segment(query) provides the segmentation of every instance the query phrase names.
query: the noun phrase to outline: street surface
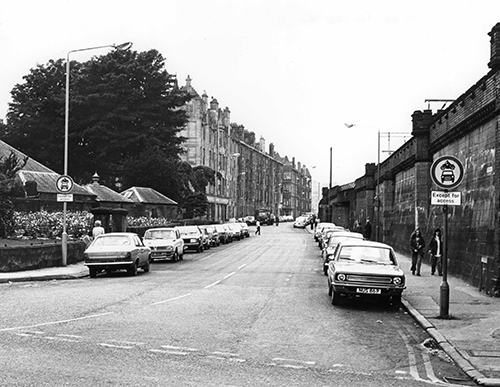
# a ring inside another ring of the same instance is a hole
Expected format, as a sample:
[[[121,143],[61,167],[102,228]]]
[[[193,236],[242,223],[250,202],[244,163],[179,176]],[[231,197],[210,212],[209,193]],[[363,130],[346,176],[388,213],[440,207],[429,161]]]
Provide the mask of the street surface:
[[[433,351],[421,345],[428,337],[405,311],[356,299],[334,308],[327,293],[327,283],[322,271],[320,251],[308,230],[293,229],[291,223],[282,223],[278,226],[262,226],[261,235],[213,248],[202,253],[186,253],[182,262],[153,262],[150,273],[139,272],[138,277],[130,277],[124,272],[76,280],[1,284],[0,344],[1,386],[385,386],[415,386],[444,385],[446,380],[456,385],[472,385],[464,374],[439,351]]]

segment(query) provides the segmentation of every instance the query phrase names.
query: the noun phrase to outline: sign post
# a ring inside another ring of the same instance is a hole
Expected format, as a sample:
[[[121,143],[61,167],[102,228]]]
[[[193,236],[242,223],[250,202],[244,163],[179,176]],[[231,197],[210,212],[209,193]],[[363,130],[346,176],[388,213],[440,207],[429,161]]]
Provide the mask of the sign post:
[[[67,222],[66,218],[67,208],[67,201],[73,201],[73,195],[70,193],[74,186],[74,181],[70,176],[66,175],[61,175],[56,182],[56,188],[61,194],[57,194],[57,201],[63,201],[63,220],[62,245],[62,266],[66,266],[67,262]]]
[[[461,192],[448,192],[449,189],[455,188],[462,182],[464,175],[464,167],[458,159],[452,156],[441,156],[434,161],[431,167],[431,177],[434,183],[439,187],[444,189],[444,192],[432,192],[431,200],[431,204],[443,205],[444,223],[443,240],[442,273],[442,282],[440,286],[440,318],[444,319],[449,318],[449,285],[447,280],[448,264],[448,205],[461,205]]]

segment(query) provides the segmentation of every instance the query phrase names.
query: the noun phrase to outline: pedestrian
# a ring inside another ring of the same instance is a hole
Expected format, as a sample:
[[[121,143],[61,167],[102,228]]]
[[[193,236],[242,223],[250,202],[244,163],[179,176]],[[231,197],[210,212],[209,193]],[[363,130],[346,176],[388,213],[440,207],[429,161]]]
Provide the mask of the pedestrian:
[[[97,220],[96,220],[94,224],[94,227],[92,231],[92,235],[94,239],[99,235],[104,234],[105,232],[105,231],[101,224],[101,221]]]
[[[255,235],[261,235],[260,228],[261,228],[261,224],[259,220],[257,220],[256,223],[256,228]]]
[[[429,243],[429,253],[431,257],[431,275],[434,275],[437,267],[438,275],[442,277],[442,271],[443,249],[443,244],[442,239],[441,232],[440,228],[436,228],[431,239]]]
[[[369,219],[367,219],[366,222],[363,233],[365,239],[370,240],[371,238],[372,231],[372,227]]]
[[[275,219],[276,226],[279,226],[279,221],[280,223],[279,217],[278,215]]]
[[[311,230],[314,230],[316,222],[316,218],[315,215],[313,215],[311,220],[310,225]]]
[[[412,256],[411,272],[414,275],[420,276],[421,266],[424,253],[425,242],[423,237],[418,227],[417,227],[411,235],[410,240],[410,244]]]

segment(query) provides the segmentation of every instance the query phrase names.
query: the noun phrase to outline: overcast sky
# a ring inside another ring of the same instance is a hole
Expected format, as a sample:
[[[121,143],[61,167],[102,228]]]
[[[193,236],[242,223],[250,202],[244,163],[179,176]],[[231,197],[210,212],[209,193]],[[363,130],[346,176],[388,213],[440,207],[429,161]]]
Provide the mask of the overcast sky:
[[[144,0],[140,1],[0,0],[0,120],[7,113],[11,90],[36,64],[45,64],[51,59],[65,58],[70,50],[131,41],[138,52],[156,48],[166,59],[166,70],[177,75],[181,86],[189,74],[196,90],[216,98],[222,108],[229,107],[232,121],[265,138],[267,145],[272,142],[281,156],[293,157],[310,168],[315,186],[328,186],[330,173],[330,147],[333,147],[333,184],[348,183],[363,175],[365,162],[377,162],[377,132],[381,132],[381,151],[389,150],[386,132],[411,132],[411,113],[428,108],[425,99],[455,99],[481,78],[488,70],[490,47],[488,32],[500,19],[500,1],[421,0],[417,1],[351,0]],[[107,52],[102,50],[71,54],[71,59],[82,61]],[[401,139],[393,135],[389,148],[395,151],[401,144]],[[435,103],[430,105],[434,111],[443,105]],[[357,124],[348,130],[344,123]],[[381,152],[381,159],[387,158],[387,152]]]

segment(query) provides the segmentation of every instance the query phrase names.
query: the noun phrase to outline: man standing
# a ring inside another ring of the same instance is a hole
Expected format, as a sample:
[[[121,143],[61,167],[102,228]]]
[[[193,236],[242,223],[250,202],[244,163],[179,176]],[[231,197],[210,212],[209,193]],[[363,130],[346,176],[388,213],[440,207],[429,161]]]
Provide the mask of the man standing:
[[[99,235],[104,234],[105,232],[105,231],[101,224],[101,221],[97,220],[98,221],[95,221],[93,230],[92,231],[92,235],[94,239]]]

